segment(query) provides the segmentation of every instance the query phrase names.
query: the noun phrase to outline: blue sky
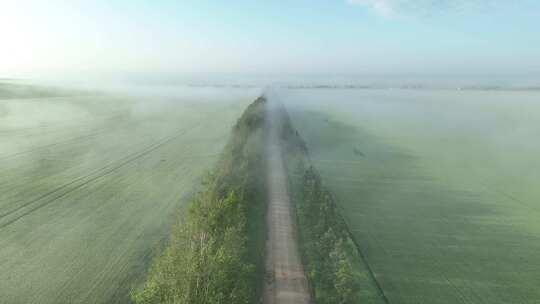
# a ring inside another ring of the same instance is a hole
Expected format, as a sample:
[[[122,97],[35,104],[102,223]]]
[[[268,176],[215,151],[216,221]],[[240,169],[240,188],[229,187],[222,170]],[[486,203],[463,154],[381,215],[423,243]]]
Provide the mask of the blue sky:
[[[117,73],[157,73],[185,75],[200,74],[289,75],[349,75],[380,76],[393,75],[452,76],[497,75],[540,76],[540,1],[526,0],[505,1],[485,0],[285,0],[259,1],[236,0],[222,1],[179,1],[107,0],[84,1],[54,0],[17,0],[0,3],[0,77],[50,73],[94,74]]]

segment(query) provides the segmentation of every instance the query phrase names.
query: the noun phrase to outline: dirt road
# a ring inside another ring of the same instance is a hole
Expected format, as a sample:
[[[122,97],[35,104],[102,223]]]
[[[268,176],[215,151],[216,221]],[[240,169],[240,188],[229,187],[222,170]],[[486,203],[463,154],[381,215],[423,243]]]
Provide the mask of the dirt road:
[[[269,198],[267,214],[268,239],[266,246],[266,265],[267,279],[264,289],[264,304],[295,303],[311,303],[307,280],[299,253],[298,247],[295,236],[295,227],[287,186],[287,181],[279,137],[281,122],[281,117],[278,113],[279,105],[268,102],[269,122],[269,132],[267,145],[268,153],[268,186]]]

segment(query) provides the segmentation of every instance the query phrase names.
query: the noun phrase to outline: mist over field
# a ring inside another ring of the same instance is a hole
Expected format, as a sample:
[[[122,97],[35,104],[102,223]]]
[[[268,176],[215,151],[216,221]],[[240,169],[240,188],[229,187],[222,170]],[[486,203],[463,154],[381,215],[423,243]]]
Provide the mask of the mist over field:
[[[115,94],[62,91],[58,89],[39,89],[37,96],[35,87],[12,87],[0,101],[0,165],[2,172],[0,179],[0,260],[0,284],[1,302],[8,303],[128,302],[130,292],[143,277],[151,258],[167,238],[170,224],[175,222],[175,215],[181,212],[185,198],[196,190],[198,181],[215,161],[224,144],[227,134],[238,114],[259,93],[253,90],[179,89],[169,92],[148,89]]]
[[[539,0],[439,0],[225,1],[19,0],[0,3],[0,304],[128,303],[139,304],[540,304],[540,78]]]
[[[391,303],[456,303],[462,301],[474,303],[503,303],[538,299],[540,295],[533,282],[540,271],[537,242],[540,238],[538,219],[540,193],[536,186],[540,178],[539,156],[540,146],[534,139],[540,130],[540,94],[532,92],[382,90],[295,90],[279,92],[281,100],[288,105],[292,119],[306,140],[312,158],[334,195],[388,298]]]

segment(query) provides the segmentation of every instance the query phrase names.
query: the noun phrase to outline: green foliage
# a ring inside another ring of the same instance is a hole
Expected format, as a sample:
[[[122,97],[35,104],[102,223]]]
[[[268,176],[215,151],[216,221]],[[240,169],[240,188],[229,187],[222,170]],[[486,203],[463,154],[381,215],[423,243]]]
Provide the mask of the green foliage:
[[[350,259],[357,258],[353,246],[349,245],[349,237],[344,223],[329,192],[323,187],[319,176],[313,167],[309,167],[302,178],[301,194],[302,200],[297,204],[299,227],[301,233],[302,247],[310,281],[313,288],[316,303],[357,303],[356,294],[358,285]]]
[[[355,273],[353,264],[359,261],[360,257],[349,236],[346,225],[338,210],[330,192],[323,187],[321,178],[314,168],[308,165],[309,161],[307,156],[308,152],[305,144],[291,124],[286,112],[283,110],[284,120],[282,139],[287,149],[287,165],[291,178],[291,194],[296,206],[296,210],[301,251],[314,298],[315,303],[335,303],[346,304],[359,302],[359,281],[357,273]]]
[[[232,191],[227,197],[218,201],[209,200],[214,208],[199,208],[196,201],[191,210],[189,222],[177,228],[172,237],[170,245],[154,266],[142,292],[134,293],[135,303],[250,303],[252,296],[250,282],[256,279],[253,265],[245,262],[247,251],[245,232],[246,213],[242,211],[242,199]],[[206,198],[204,193],[199,199]]]
[[[264,99],[260,98],[249,106],[234,128],[232,136],[213,175],[209,176],[204,185],[204,189],[194,197],[186,220],[175,227],[172,232],[169,243],[162,255],[156,258],[142,289],[133,293],[134,303],[255,303],[259,300],[262,282],[264,245],[264,178],[258,173],[262,169],[263,163],[262,149],[264,113]]]

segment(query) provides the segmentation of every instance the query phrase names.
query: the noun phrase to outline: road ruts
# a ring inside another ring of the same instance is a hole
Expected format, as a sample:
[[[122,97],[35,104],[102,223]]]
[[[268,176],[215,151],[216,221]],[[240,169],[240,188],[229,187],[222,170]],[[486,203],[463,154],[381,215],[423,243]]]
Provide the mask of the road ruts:
[[[266,245],[266,271],[267,277],[265,282],[263,298],[265,304],[306,303],[311,303],[311,299],[307,280],[300,256],[295,236],[295,226],[291,210],[290,200],[287,187],[287,181],[279,137],[282,117],[279,113],[279,105],[267,101],[268,129],[267,144],[268,186],[268,200],[267,221],[268,237]]]

